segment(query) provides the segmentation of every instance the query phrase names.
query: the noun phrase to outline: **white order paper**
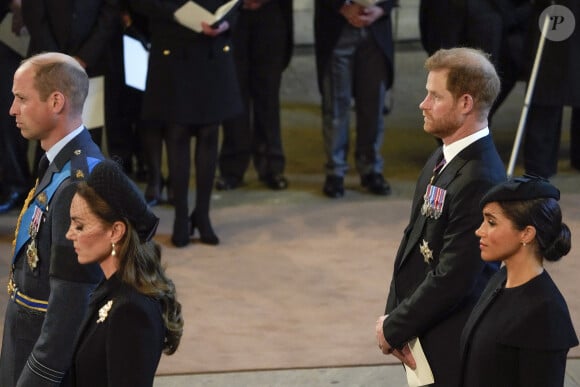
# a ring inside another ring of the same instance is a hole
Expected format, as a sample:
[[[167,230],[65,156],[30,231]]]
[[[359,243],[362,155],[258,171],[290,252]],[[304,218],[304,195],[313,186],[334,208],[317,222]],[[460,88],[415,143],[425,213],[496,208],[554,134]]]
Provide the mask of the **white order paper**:
[[[229,11],[236,6],[239,0],[231,0],[218,8],[213,14],[193,1],[188,1],[175,12],[174,15],[177,21],[182,25],[198,33],[202,32],[201,22],[205,22],[210,25],[211,25],[223,18]]]
[[[416,363],[416,369],[414,370],[405,365],[407,380],[409,387],[417,387],[435,383],[434,382],[434,378],[430,366],[422,348],[421,343],[417,337],[408,343],[409,346]]]
[[[23,57],[26,57],[30,38],[26,29],[24,27],[18,36],[12,32],[12,22],[13,14],[8,12],[0,24],[0,41]]]
[[[146,87],[146,83],[148,67],[149,53],[140,41],[127,35],[123,35],[124,62],[125,84],[139,90],[144,91]]]

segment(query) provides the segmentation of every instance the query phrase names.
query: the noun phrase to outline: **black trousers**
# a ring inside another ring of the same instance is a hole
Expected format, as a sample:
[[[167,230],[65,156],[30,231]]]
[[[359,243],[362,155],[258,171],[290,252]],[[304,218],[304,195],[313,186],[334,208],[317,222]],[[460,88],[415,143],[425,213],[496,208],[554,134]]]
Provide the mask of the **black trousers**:
[[[524,136],[524,165],[526,173],[549,178],[557,173],[560,145],[563,110],[563,106],[541,106],[532,104],[529,108]],[[574,108],[572,112],[570,144],[570,160],[573,167],[580,168],[580,108]]]
[[[278,2],[272,2],[255,11],[242,10],[240,14],[233,35],[233,47],[244,108],[242,114],[223,122],[223,137],[219,159],[220,175],[242,179],[251,159],[260,178],[270,174],[282,174],[285,167],[285,158],[282,144],[281,131],[279,94],[284,63],[288,29]]]

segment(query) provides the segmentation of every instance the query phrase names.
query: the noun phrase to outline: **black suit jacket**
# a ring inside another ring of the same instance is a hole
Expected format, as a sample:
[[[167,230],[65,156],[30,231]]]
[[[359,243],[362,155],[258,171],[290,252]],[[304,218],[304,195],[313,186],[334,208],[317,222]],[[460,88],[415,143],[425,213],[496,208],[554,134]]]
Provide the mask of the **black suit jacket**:
[[[89,310],[83,324],[76,349],[73,374],[77,387],[130,386],[148,387],[153,385],[153,381],[163,348],[165,331],[160,302],[142,294],[124,282],[115,274],[101,284],[91,297]]]
[[[82,59],[87,65],[87,72],[91,76],[104,74],[106,68],[105,55],[110,41],[120,22],[119,0],[22,0],[22,9],[24,22],[30,34],[29,55],[47,51],[61,52]]]
[[[421,214],[424,193],[433,174],[433,170],[442,152],[441,147],[433,153],[422,171],[416,187],[410,221],[406,229],[396,257],[386,308],[387,317],[383,327],[385,338],[393,347],[401,347],[415,337],[419,337],[434,374],[437,385],[454,386],[458,382],[459,344],[459,335],[472,308],[492,274],[497,270],[497,266],[486,264],[481,260],[478,240],[474,233],[481,223],[482,219],[479,201],[488,188],[506,179],[504,166],[489,135],[474,142],[458,154],[433,181],[434,185],[446,190],[442,215],[437,219],[429,218]],[[421,253],[419,246],[426,243],[433,256],[428,262]]]
[[[0,365],[0,386],[14,386],[19,377],[23,386],[43,387],[55,385],[31,370],[26,361],[40,369],[54,370],[60,377],[71,365],[76,335],[86,311],[89,294],[103,276],[98,265],[79,265],[72,243],[64,237],[70,225],[70,204],[75,192],[75,178],[69,178],[60,184],[43,216],[36,241],[39,261],[34,271],[27,265],[26,244],[21,248],[14,264],[14,281],[23,294],[36,299],[49,301],[46,314],[25,308],[13,302],[8,303],[5,320]],[[70,175],[77,176],[77,169],[81,170],[84,175],[88,175],[87,158],[103,159],[103,156],[85,128],[81,133],[70,141],[58,154],[46,171],[36,190],[35,197],[41,195],[45,188],[51,181],[55,172],[61,171],[68,161],[75,157]],[[26,227],[21,227],[18,232],[27,232]]]
[[[340,8],[344,4],[344,0],[315,0],[314,30],[315,37],[316,64],[318,79],[318,83],[320,90],[324,72],[333,50],[347,21],[339,12]],[[387,66],[389,84],[386,85],[387,90],[391,85],[394,77],[394,48],[392,32],[391,12],[398,2],[394,0],[387,0],[377,4],[384,10],[384,15],[368,27],[370,32],[387,59]]]

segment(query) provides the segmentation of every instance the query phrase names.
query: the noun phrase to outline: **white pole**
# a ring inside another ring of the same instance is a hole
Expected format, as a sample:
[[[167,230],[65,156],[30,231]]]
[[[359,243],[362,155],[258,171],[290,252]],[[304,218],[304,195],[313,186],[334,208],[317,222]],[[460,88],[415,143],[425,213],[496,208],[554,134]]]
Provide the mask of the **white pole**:
[[[546,14],[543,24],[540,39],[533,66],[525,97],[524,104],[515,138],[509,163],[507,173],[508,178],[512,178],[519,148],[525,127],[528,111],[536,80],[540,61],[545,43],[545,39],[549,23],[549,14]]]

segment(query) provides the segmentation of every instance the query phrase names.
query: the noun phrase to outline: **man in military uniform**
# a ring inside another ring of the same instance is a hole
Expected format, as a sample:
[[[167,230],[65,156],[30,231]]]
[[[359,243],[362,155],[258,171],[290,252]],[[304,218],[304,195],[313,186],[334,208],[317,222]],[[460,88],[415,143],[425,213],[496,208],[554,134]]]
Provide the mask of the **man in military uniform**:
[[[75,182],[86,177],[94,165],[104,158],[82,122],[82,109],[88,90],[89,81],[86,72],[72,57],[58,53],[44,53],[25,60],[15,72],[12,91],[15,97],[10,110],[23,137],[29,140],[39,140],[42,148],[46,152],[41,161],[37,183],[27,198],[17,222],[8,288],[10,299],[7,306],[0,362],[0,385],[4,387],[19,386],[59,386],[71,364],[76,335],[86,311],[89,294],[102,277],[98,265],[80,266],[72,243],[64,237],[70,223],[70,203],[75,191]]]
[[[420,105],[424,119],[424,130],[442,140],[443,144],[431,155],[421,173],[416,188],[410,220],[397,253],[384,317],[379,317],[376,327],[377,343],[384,354],[393,354],[408,365],[415,364],[407,344],[415,338],[419,339],[434,376],[435,386],[457,386],[459,382],[459,340],[461,331],[470,312],[489,279],[498,267],[483,262],[480,257],[479,240],[474,233],[482,221],[479,201],[488,188],[506,179],[505,169],[491,138],[487,118],[491,107],[500,90],[500,81],[492,64],[483,52],[466,47],[447,50],[439,50],[426,60],[425,68],[429,71],[426,85],[427,95]]]

